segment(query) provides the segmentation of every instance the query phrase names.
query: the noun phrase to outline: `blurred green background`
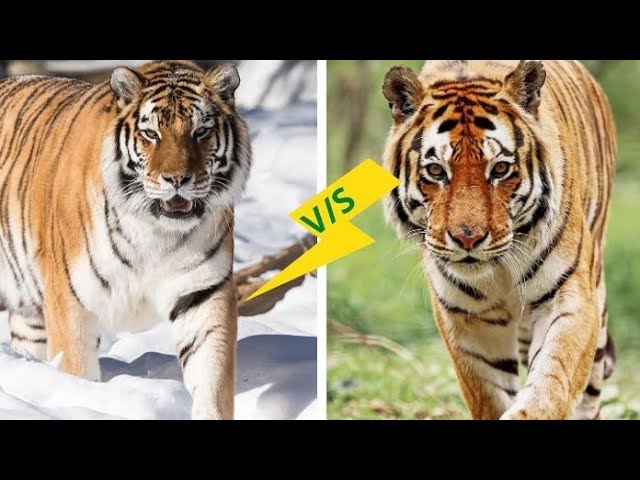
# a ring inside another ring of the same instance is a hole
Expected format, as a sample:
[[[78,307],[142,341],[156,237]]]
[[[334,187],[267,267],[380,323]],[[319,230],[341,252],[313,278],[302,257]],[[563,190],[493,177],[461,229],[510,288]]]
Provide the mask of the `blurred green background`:
[[[397,239],[394,230],[384,223],[381,205],[377,204],[356,219],[355,223],[377,240],[374,245],[330,265],[328,269],[328,418],[470,418],[459,393],[452,365],[433,320],[427,290],[416,247]],[[640,229],[640,61],[594,60],[584,62],[604,87],[613,108],[618,128],[619,152],[606,249],[606,274],[610,328],[617,345],[618,361],[614,375],[604,383],[602,413],[605,418],[640,418],[640,343],[640,244],[633,235]],[[404,64],[419,72],[423,61],[328,61],[328,178],[329,184],[368,156],[380,162],[391,119],[386,100],[380,92],[384,76],[392,65]]]

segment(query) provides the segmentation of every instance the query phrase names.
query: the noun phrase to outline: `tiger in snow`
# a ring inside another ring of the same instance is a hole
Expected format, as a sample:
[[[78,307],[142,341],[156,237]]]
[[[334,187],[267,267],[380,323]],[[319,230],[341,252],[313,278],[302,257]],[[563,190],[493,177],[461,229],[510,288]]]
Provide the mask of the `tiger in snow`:
[[[185,383],[193,399],[192,418],[233,419],[237,317],[236,293],[232,274],[234,206],[246,186],[252,159],[247,126],[234,107],[234,95],[240,81],[236,67],[227,63],[205,72],[197,64],[185,61],[159,61],[135,69],[117,67],[106,82],[96,85],[76,80],[41,76],[11,77],[0,82],[0,300],[9,311],[11,342],[43,360],[62,357],[61,368],[67,373],[99,381],[98,347],[101,331],[142,330],[161,320],[169,321]]]
[[[384,154],[384,166],[402,182],[385,200],[385,214],[400,236],[418,242],[430,286],[433,314],[454,364],[462,394],[474,419],[600,419],[600,396],[603,379],[612,373],[615,357],[614,343],[607,333],[608,322],[603,261],[606,228],[616,152],[616,131],[610,107],[600,86],[580,63],[573,61],[427,61],[419,76],[407,67],[396,66],[387,73],[382,88],[394,118]],[[528,374],[522,388],[518,380],[519,362]]]

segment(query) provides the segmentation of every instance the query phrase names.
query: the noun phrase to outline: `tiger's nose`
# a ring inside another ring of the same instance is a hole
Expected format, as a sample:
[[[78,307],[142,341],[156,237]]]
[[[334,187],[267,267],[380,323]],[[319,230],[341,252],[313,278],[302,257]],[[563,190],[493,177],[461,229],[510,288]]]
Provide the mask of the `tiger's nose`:
[[[186,183],[191,179],[192,175],[162,175],[162,178],[167,182],[172,184],[175,188],[179,188]]]
[[[449,231],[448,233],[452,240],[459,246],[467,250],[471,250],[485,239],[487,238],[489,232],[482,234],[477,234],[473,232],[466,228],[464,228],[460,233],[454,234]]]

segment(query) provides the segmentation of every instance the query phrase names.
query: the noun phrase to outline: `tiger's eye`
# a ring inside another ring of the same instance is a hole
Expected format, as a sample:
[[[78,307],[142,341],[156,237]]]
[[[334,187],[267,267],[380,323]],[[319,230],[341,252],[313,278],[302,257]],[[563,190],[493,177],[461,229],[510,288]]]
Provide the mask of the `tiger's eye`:
[[[437,179],[440,179],[446,176],[445,172],[442,166],[433,162],[426,167],[428,174]]]
[[[491,172],[491,173],[492,178],[500,178],[507,174],[510,168],[510,164],[507,162],[502,161],[495,164]]]
[[[203,137],[207,135],[211,130],[211,128],[207,127],[201,127],[197,129],[196,129],[193,135],[194,135],[195,138]]]
[[[159,135],[154,130],[148,129],[146,129],[141,131],[141,132],[147,139],[152,141],[156,141],[159,139]]]

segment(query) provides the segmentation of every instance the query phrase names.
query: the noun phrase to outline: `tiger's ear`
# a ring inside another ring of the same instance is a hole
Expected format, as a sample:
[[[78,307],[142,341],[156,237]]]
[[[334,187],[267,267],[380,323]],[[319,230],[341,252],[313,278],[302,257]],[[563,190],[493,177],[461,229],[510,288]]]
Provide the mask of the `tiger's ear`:
[[[232,64],[224,64],[213,68],[205,74],[203,81],[206,86],[218,94],[224,99],[232,104],[234,103],[234,94],[240,83],[240,78],[236,67]]]
[[[541,100],[540,92],[545,81],[546,75],[542,62],[538,61],[527,61],[521,60],[515,70],[506,76],[504,82],[505,87],[514,99],[529,113],[536,114]]]
[[[424,93],[421,83],[414,72],[409,68],[405,66],[395,66],[388,71],[385,77],[382,89],[384,95],[388,101],[391,112],[394,119],[398,123],[403,121],[414,113],[422,100]]]
[[[148,81],[139,73],[126,67],[117,67],[112,73],[110,79],[110,85],[113,91],[116,95],[118,99],[118,106],[121,108],[135,99]]]

